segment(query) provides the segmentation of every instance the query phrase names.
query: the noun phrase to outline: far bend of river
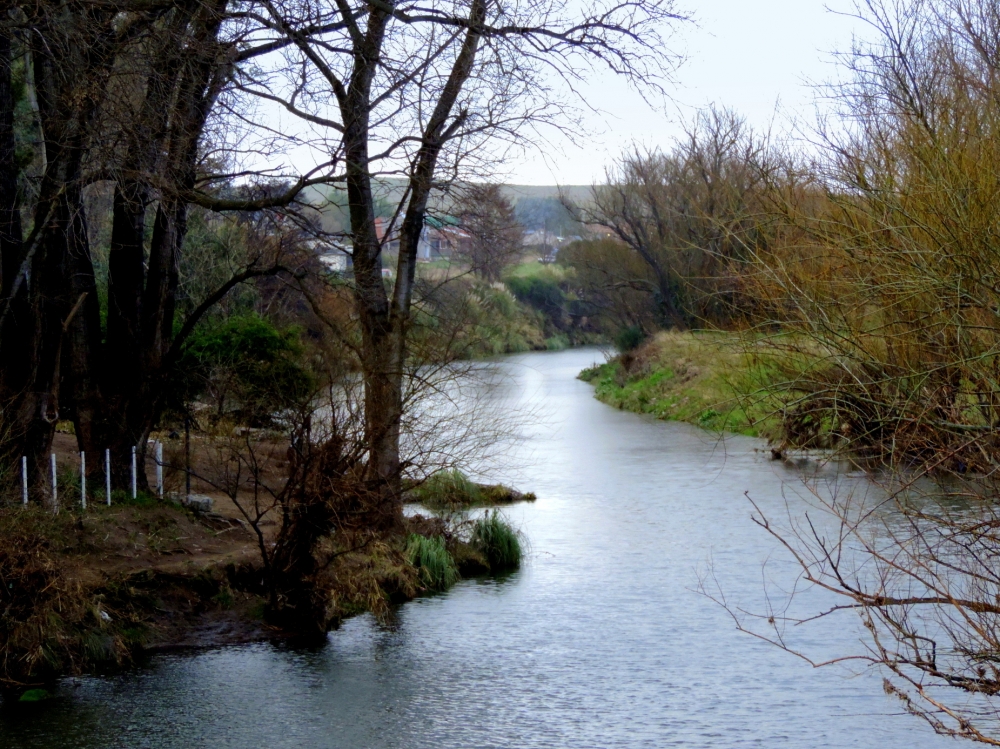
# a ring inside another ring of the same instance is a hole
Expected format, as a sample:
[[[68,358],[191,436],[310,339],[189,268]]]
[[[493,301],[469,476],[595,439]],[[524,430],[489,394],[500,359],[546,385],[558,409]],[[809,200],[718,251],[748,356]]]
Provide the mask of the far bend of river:
[[[497,364],[510,375],[495,397],[535,409],[545,417],[516,449],[517,485],[538,494],[538,502],[508,509],[530,540],[533,554],[523,570],[503,580],[465,580],[445,595],[422,598],[402,606],[391,625],[379,625],[369,615],[349,620],[318,650],[261,644],[155,657],[148,667],[121,675],[65,680],[57,701],[26,713],[9,709],[0,716],[0,748],[208,749],[400,749],[718,747],[907,749],[945,746],[946,741],[883,694],[878,674],[836,668],[819,669],[737,631],[726,612],[694,590],[710,561],[722,588],[737,601],[759,609],[763,599],[761,563],[770,555],[781,558],[765,533],[751,523],[746,490],[768,511],[780,516],[786,499],[804,511],[797,470],[764,460],[761,441],[729,436],[724,442],[693,427],[656,421],[602,405],[575,375],[603,355],[594,349],[509,356]],[[859,652],[859,629],[847,618],[811,626],[794,641],[821,655]],[[778,564],[769,574],[789,583],[788,568]]]

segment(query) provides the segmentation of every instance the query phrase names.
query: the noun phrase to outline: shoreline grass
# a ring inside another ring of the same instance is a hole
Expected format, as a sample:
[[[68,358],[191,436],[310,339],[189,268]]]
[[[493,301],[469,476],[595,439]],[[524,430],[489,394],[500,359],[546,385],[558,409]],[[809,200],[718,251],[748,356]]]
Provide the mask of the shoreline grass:
[[[524,546],[521,535],[497,510],[492,510],[474,522],[471,543],[486,559],[493,573],[518,569],[521,565],[524,555]]]
[[[407,541],[406,558],[417,571],[421,583],[425,589],[433,591],[442,591],[454,585],[460,578],[459,571],[453,558],[446,546],[444,538],[440,536],[429,537],[411,533]]]
[[[632,351],[620,355],[602,365],[584,370],[578,378],[595,386],[595,398],[622,410],[653,415],[658,419],[685,422],[708,430],[729,432],[749,436],[770,438],[777,434],[778,422],[773,409],[768,402],[753,395],[764,384],[778,376],[776,367],[763,356],[750,356],[742,346],[738,334],[710,332],[662,332]]]
[[[532,493],[522,493],[501,484],[483,484],[475,482],[458,469],[451,469],[436,472],[410,490],[407,499],[421,504],[429,509],[440,511],[458,511],[481,507],[491,507],[525,501],[536,501],[536,495]]]

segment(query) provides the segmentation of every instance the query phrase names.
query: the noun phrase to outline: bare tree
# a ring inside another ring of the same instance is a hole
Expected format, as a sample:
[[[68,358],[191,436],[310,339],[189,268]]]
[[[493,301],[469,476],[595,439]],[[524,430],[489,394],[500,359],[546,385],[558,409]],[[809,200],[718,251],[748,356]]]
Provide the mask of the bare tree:
[[[343,167],[342,185],[349,206],[355,297],[362,332],[361,363],[364,377],[369,476],[384,483],[387,501],[398,503],[400,464],[399,449],[408,338],[415,290],[417,249],[431,195],[488,163],[487,144],[523,136],[528,129],[546,124],[565,125],[552,81],[563,81],[571,88],[585,70],[598,65],[623,76],[630,83],[655,91],[674,62],[661,32],[679,17],[668,0],[636,0],[625,3],[600,3],[582,12],[540,1],[514,4],[496,0],[446,1],[425,7],[348,1],[331,8],[300,2],[267,4],[271,28],[294,42],[295,54],[287,54],[284,69],[242,79],[241,90],[283,107],[320,132],[314,146]],[[385,235],[399,237],[399,252],[392,287],[388,290],[382,276],[382,245],[375,228],[375,198],[380,178],[401,176],[406,188]],[[307,35],[305,18],[310,26],[325,25],[332,30],[326,35]]]
[[[633,0],[576,11],[541,2],[510,4],[493,0],[413,6],[372,2],[325,4],[309,0],[152,4],[139,0],[96,5],[52,2],[14,4],[4,21],[3,69],[9,71],[7,40],[30,60],[29,82],[39,101],[41,175],[29,235],[19,237],[8,192],[17,179],[8,144],[0,144],[3,192],[3,298],[0,302],[0,398],[14,430],[8,450],[30,455],[36,479],[62,405],[71,409],[82,450],[112,448],[119,481],[132,443],[142,446],[162,407],[163,385],[198,320],[235,286],[261,276],[292,272],[281,255],[282,240],[268,241],[178,322],[178,273],[191,203],[216,211],[280,211],[282,220],[300,226],[309,222],[294,206],[305,188],[317,184],[338,186],[346,195],[354,260],[354,293],[361,331],[360,359],[366,386],[367,470],[398,497],[400,428],[417,247],[431,195],[490,162],[488,143],[512,143],[534,127],[567,125],[563,97],[594,66],[607,68],[639,87],[656,94],[674,62],[663,34],[678,17],[669,0]],[[114,182],[105,332],[82,195],[93,181]],[[388,233],[400,239],[394,283],[388,289],[382,275],[382,245],[374,225],[379,179],[400,176],[406,185]],[[318,164],[277,191],[270,188],[287,169],[274,173],[259,162],[291,145],[313,148]],[[253,102],[279,106],[305,123],[312,135],[278,133],[252,110]],[[11,87],[0,81],[4,123],[15,109]],[[214,128],[223,136],[211,153],[206,135]]]
[[[995,67],[1000,24],[995,4],[970,0],[937,3],[868,1],[859,3],[858,12],[879,34],[874,42],[857,46],[843,58],[850,75],[834,92],[843,106],[842,127],[825,134],[829,148],[813,179],[787,195],[780,212],[787,244],[779,250],[754,256],[754,269],[760,273],[759,297],[767,302],[752,344],[781,362],[786,376],[772,381],[761,394],[775,400],[789,445],[832,447],[869,469],[882,492],[817,494],[822,517],[791,512],[784,522],[757,512],[755,520],[785,548],[805,582],[837,597],[827,609],[787,615],[789,601],[776,601],[753,617],[733,610],[740,626],[816,663],[815,655],[795,646],[791,628],[819,617],[858,616],[866,631],[861,648],[838,657],[878,666],[886,676],[886,690],[940,733],[1000,746],[998,649],[1000,584],[997,565],[998,365],[996,251],[1000,108]],[[759,331],[781,331],[763,343]]]
[[[515,261],[521,252],[524,229],[516,218],[514,205],[503,193],[499,185],[491,184],[469,185],[460,192],[460,217],[461,227],[469,236],[466,246],[460,250],[459,256],[468,261],[473,272],[485,280],[498,283],[505,268]]]
[[[210,456],[193,475],[230,498],[256,539],[261,562],[259,576],[268,599],[267,617],[273,624],[320,636],[329,628],[334,607],[330,595],[340,563],[353,554],[400,556],[400,521],[393,506],[383,501],[380,482],[367,478],[364,392],[350,358],[331,357],[318,364],[324,371],[313,373],[321,386],[307,392],[283,392],[277,415],[274,389],[235,381],[233,395],[262,422],[271,420],[271,429],[228,428],[204,436],[202,451]],[[499,374],[491,365],[466,362],[428,364],[408,378],[401,435],[401,465],[413,484],[442,469],[460,467],[487,470],[503,460],[506,445],[516,444],[519,427],[533,414],[515,414],[493,398]],[[397,567],[408,567],[400,558]]]
[[[814,512],[804,518],[790,506],[786,518],[769,517],[754,503],[754,520],[784,548],[800,573],[796,584],[769,587],[765,609],[739,608],[717,584],[703,583],[703,592],[728,609],[739,629],[776,646],[817,667],[854,663],[883,670],[885,692],[901,701],[908,712],[927,721],[940,734],[1000,746],[1000,671],[995,654],[1000,643],[1000,571],[996,563],[998,517],[993,485],[938,486],[919,475],[904,484],[851,492],[842,490],[831,495],[814,486]],[[845,628],[860,621],[866,635],[861,648],[824,657],[798,643],[811,623],[835,618]],[[815,610],[814,588],[832,594],[833,600],[821,610]],[[811,603],[804,614],[798,598],[809,590]]]
[[[699,114],[685,136],[668,153],[635,151],[622,157],[617,167],[608,173],[605,184],[593,187],[590,203],[572,207],[581,222],[604,228],[639,262],[622,264],[612,253],[604,263],[593,253],[576,253],[578,261],[590,263],[594,279],[604,275],[603,292],[626,288],[645,293],[655,314],[652,323],[685,329],[698,324],[724,324],[738,314],[739,275],[752,249],[767,241],[767,216],[762,195],[767,187],[767,177],[776,169],[775,154],[767,138],[755,134],[738,114],[713,108]]]

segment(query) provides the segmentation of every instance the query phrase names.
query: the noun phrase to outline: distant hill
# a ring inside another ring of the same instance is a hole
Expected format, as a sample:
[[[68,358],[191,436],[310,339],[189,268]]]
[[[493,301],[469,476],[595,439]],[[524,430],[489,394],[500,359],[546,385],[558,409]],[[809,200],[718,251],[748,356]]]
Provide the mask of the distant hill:
[[[568,185],[564,186],[548,185],[539,186],[533,185],[505,185],[504,189],[510,199],[515,203],[524,198],[542,199],[547,198],[557,198],[564,195],[574,202],[583,202],[589,198],[591,186],[587,185]]]
[[[529,230],[542,229],[562,235],[576,234],[575,223],[559,200],[563,196],[576,203],[586,202],[590,195],[590,186],[578,185],[559,186],[555,185],[504,185],[504,191],[509,199],[514,203],[519,221]],[[308,188],[303,192],[305,201],[317,207],[323,218],[324,228],[331,232],[344,229],[347,218],[344,208],[345,200],[342,192],[338,194],[317,186]],[[380,181],[376,188],[377,214],[389,216],[402,197],[406,182],[401,179],[388,179]],[[447,211],[451,208],[439,199],[431,204],[431,211]]]

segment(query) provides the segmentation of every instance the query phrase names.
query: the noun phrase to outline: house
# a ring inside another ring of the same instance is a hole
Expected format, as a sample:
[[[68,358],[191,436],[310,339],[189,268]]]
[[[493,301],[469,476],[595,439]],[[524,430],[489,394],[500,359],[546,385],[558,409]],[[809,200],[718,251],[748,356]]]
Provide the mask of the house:
[[[344,275],[350,274],[353,270],[353,261],[352,248],[350,244],[338,241],[315,239],[309,239],[305,243],[322,265],[331,272]]]
[[[527,249],[540,250],[547,252],[557,249],[565,243],[566,239],[551,232],[544,230],[533,230],[525,233],[522,242],[522,246]]]
[[[417,253],[418,258],[429,261],[444,258],[450,258],[456,254],[467,254],[472,237],[469,233],[460,227],[458,220],[452,217],[430,217],[425,218],[425,223]]]
[[[458,220],[451,217],[441,217],[427,216],[417,247],[417,260],[428,261],[450,258],[457,252],[467,251],[472,236],[459,226]],[[398,225],[393,227],[393,231],[387,236],[390,220],[377,217],[375,221],[376,234],[383,247],[384,254],[398,256],[399,250]]]

